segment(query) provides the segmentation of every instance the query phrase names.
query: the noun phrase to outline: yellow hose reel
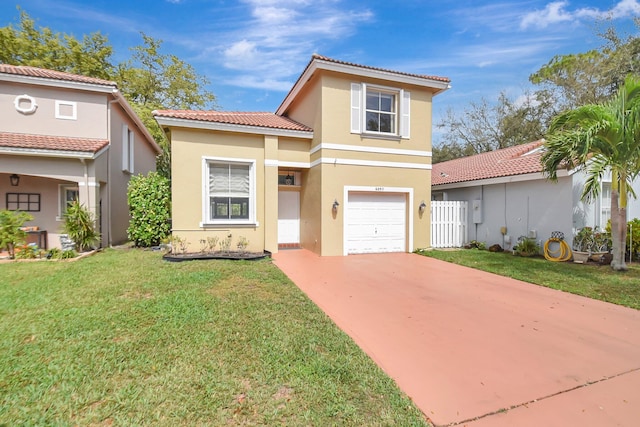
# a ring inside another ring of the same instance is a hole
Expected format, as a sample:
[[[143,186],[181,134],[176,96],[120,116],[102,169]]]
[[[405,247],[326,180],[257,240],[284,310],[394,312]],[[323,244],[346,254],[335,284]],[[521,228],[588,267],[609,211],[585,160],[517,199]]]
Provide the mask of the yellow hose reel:
[[[544,247],[544,253],[545,259],[551,261],[556,262],[569,261],[572,257],[572,252],[569,246],[564,239],[564,234],[558,231],[554,231],[549,239],[545,242]],[[552,243],[558,243],[558,247],[556,250],[552,250],[550,247]]]

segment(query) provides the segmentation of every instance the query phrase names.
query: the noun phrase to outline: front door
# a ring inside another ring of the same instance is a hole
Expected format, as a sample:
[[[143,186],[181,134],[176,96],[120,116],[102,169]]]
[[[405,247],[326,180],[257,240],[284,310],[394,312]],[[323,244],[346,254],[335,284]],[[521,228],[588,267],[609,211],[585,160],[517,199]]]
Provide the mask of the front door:
[[[278,196],[278,244],[300,244],[300,193],[297,191],[279,191]]]

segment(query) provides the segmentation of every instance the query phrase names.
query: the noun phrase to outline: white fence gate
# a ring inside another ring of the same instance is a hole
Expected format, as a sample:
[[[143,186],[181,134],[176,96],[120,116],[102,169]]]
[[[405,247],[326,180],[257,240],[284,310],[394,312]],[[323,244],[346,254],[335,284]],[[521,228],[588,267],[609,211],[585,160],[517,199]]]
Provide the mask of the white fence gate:
[[[468,203],[464,201],[431,201],[431,247],[436,248],[445,248],[462,247],[467,241],[467,223]]]

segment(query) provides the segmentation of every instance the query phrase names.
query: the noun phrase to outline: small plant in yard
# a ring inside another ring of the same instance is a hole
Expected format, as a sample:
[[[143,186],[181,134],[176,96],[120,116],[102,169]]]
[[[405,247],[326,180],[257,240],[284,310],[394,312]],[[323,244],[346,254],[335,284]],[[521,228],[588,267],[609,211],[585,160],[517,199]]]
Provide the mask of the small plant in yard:
[[[485,250],[486,248],[486,244],[483,242],[475,240],[471,240],[468,245],[465,245],[465,249],[472,249]]]
[[[210,253],[214,253],[218,244],[219,240],[219,236],[210,236],[206,238],[207,244],[207,252]]]
[[[173,235],[171,238],[171,249],[172,253],[183,254],[187,251],[189,244],[186,238],[183,238],[177,235]]]
[[[244,236],[240,236],[237,243],[237,247],[239,252],[241,253],[245,253],[247,246],[248,248],[249,242]]]
[[[228,234],[226,238],[220,241],[220,247],[221,251],[227,254],[230,252],[231,242],[232,238],[232,234]]]
[[[18,259],[36,259],[41,258],[45,252],[38,247],[37,245],[33,244],[25,244],[16,249],[15,258]]]
[[[603,231],[599,231],[598,228],[586,227],[582,227],[574,237],[573,242],[573,250],[575,251],[592,253],[597,252],[608,252],[611,245],[611,238],[610,233]]]
[[[519,240],[515,247],[514,245],[514,250],[518,255],[523,256],[531,256],[536,255],[540,253],[540,247],[537,243],[535,239],[522,236]]]
[[[76,250],[82,252],[96,246],[100,239],[100,235],[96,230],[93,216],[79,201],[75,200],[68,205],[64,217],[64,221],[63,230],[76,245]]]
[[[6,248],[11,259],[15,258],[16,253],[15,248],[25,242],[26,238],[26,232],[21,229],[25,222],[33,220],[33,216],[27,213],[18,211],[0,210],[0,249]]]

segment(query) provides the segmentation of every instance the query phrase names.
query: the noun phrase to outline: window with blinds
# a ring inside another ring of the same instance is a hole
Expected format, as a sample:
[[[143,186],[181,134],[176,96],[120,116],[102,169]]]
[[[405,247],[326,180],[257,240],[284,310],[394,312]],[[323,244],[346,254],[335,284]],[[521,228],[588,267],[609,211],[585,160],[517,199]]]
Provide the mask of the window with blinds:
[[[250,193],[251,187],[250,176],[250,165],[236,164],[209,163],[209,186],[210,220],[250,219]]]

